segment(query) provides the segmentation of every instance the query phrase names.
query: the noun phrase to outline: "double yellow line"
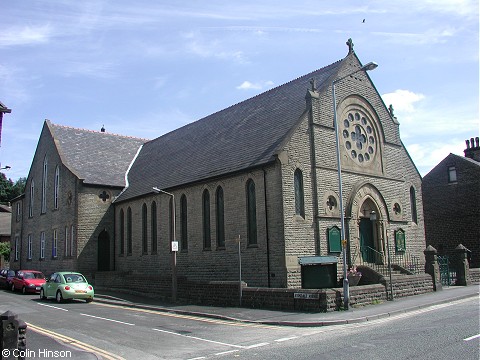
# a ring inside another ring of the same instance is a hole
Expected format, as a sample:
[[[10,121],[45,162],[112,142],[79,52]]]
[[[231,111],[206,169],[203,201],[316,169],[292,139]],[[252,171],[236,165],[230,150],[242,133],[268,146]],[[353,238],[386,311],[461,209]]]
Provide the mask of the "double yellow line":
[[[57,340],[60,340],[66,343],[79,349],[89,351],[101,356],[103,359],[112,360],[125,360],[125,358],[111,353],[88,344],[79,341],[70,337],[39,327],[34,325],[30,323],[27,323],[28,327],[27,329],[34,331],[40,334],[48,336]]]

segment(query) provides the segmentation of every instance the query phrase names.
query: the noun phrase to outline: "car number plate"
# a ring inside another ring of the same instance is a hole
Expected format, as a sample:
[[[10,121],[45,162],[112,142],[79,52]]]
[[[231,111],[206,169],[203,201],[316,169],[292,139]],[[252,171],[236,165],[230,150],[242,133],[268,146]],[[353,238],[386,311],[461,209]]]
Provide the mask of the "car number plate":
[[[88,291],[84,290],[75,290],[75,293],[85,293]]]
[[[36,290],[40,290],[40,287],[36,287]]]

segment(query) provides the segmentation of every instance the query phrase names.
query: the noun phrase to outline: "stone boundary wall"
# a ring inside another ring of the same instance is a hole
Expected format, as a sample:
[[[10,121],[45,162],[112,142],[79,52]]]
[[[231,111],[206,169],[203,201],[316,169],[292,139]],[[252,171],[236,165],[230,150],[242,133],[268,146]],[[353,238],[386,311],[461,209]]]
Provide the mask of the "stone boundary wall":
[[[316,312],[328,312],[341,309],[343,302],[343,288],[315,289],[298,289],[249,287],[242,282],[242,301],[241,306],[251,308],[259,308],[277,310]],[[171,297],[171,278],[153,274],[148,276],[127,272],[97,272],[92,282],[98,289],[111,290],[167,300]],[[206,305],[235,307],[240,305],[239,283],[235,281],[215,281],[203,283],[189,281],[182,276],[177,279],[178,287],[177,297],[182,302]],[[391,279],[395,298],[421,294],[433,291],[433,284],[430,274],[420,275],[396,276]],[[379,284],[356,286],[350,287],[350,307],[356,307],[386,301],[389,285],[388,281],[384,284]],[[471,272],[478,274],[477,279],[480,279],[480,272],[472,269]]]
[[[469,271],[470,278],[471,284],[480,284],[480,268],[470,268]]]

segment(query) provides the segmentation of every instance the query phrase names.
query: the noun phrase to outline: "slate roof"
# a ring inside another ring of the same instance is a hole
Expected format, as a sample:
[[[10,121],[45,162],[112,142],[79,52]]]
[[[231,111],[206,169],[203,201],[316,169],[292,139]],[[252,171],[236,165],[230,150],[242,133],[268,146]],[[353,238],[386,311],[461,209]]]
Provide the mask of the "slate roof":
[[[162,136],[144,144],[128,174],[128,186],[115,201],[122,201],[152,192],[152,187],[167,189],[263,165],[273,161],[274,156],[289,133],[298,123],[300,117],[306,110],[306,93],[311,88],[310,79],[315,78],[317,89],[331,85],[328,79],[338,72],[346,58],[225,109]]]
[[[49,129],[55,141],[60,156],[64,165],[73,173],[86,184],[114,186],[125,187],[125,175],[140,146],[148,140],[131,137],[129,137],[103,132],[99,132],[57,125],[47,120],[45,122]]]

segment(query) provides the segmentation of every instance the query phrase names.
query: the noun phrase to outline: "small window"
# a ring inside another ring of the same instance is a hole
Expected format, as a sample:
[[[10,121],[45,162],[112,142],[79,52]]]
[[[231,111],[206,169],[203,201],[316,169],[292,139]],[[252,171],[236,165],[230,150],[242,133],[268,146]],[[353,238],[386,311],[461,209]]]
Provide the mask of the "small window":
[[[448,182],[451,183],[457,182],[457,174],[455,166],[452,166],[448,168]]]
[[[124,211],[122,208],[120,211],[119,217],[120,217],[119,221],[120,231],[120,255],[123,255],[125,252],[125,220]]]
[[[219,186],[216,193],[216,224],[217,246],[219,248],[225,248],[225,229],[224,206],[224,195],[223,188]]]
[[[151,207],[151,250],[152,254],[156,254],[157,252],[157,240],[158,242],[157,235],[157,206],[155,201],[153,201]]]
[[[30,184],[29,202],[29,217],[32,218],[33,216],[34,199],[35,189],[35,185],[33,179]]]
[[[19,237],[17,236],[15,236],[15,256],[14,260],[17,261],[19,260]]]
[[[27,255],[28,260],[31,260],[32,258],[32,234],[28,234],[28,246],[27,244],[28,248]]]
[[[64,254],[66,258],[69,254],[69,230],[67,225],[65,228],[65,239],[64,246],[65,252]]]
[[[45,232],[41,232],[40,241],[40,259],[44,259],[45,257]]]
[[[255,184],[253,180],[249,179],[246,184],[247,210],[247,229],[248,245],[257,245],[257,228],[256,205],[256,195]]]
[[[188,227],[187,208],[187,199],[185,195],[182,195],[180,201],[180,219],[181,225],[181,250],[184,251],[188,251],[188,230],[187,225]]]
[[[57,209],[58,209],[59,201],[59,186],[60,178],[59,167],[57,166],[55,170],[54,189],[54,208]]]
[[[132,211],[130,207],[128,207],[127,212],[127,255],[131,255],[133,250],[133,246],[132,229]]]
[[[202,205],[203,227],[203,246],[204,250],[210,250],[211,248],[211,231],[210,226],[211,228],[210,219],[210,195],[208,190],[204,190],[202,200]]]
[[[41,214],[46,213],[47,209],[47,199],[46,195],[47,191],[48,169],[48,161],[46,156],[45,156],[43,164],[43,168],[42,187],[41,210]]]
[[[295,202],[295,211],[296,215],[298,215],[304,218],[305,217],[304,200],[304,195],[303,176],[302,172],[300,169],[296,169],[294,175],[294,180]]]
[[[416,225],[418,222],[417,214],[416,197],[415,190],[413,186],[410,189],[410,193],[411,211],[412,220]]]
[[[55,228],[53,231],[52,252],[52,258],[56,258],[57,256],[58,238],[57,230]]]
[[[143,254],[148,254],[148,240],[147,227],[148,229],[147,220],[147,205],[143,203],[142,210],[142,249]]]

